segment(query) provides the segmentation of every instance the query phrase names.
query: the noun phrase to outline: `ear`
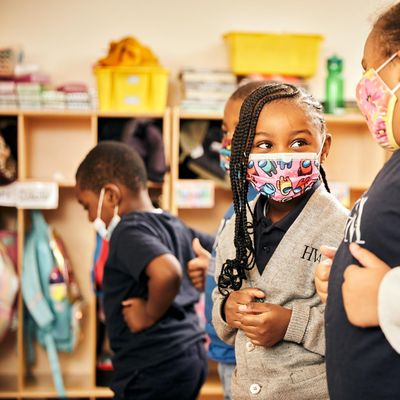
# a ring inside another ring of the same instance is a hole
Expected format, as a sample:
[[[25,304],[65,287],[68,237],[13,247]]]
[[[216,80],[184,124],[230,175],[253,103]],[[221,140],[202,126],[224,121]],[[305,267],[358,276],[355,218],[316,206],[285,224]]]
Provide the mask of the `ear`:
[[[104,186],[105,191],[104,198],[104,202],[113,208],[119,206],[122,198],[122,195],[121,190],[118,185],[117,185],[113,183],[109,183],[105,185]]]
[[[321,154],[321,164],[323,164],[328,156],[330,150],[332,139],[332,135],[328,133],[326,133],[326,137],[323,148]]]

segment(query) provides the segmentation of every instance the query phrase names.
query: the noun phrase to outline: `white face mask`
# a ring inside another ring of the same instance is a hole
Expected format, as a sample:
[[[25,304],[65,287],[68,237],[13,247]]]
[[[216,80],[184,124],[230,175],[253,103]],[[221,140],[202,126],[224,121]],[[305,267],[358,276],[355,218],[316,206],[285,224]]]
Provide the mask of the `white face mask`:
[[[114,215],[107,228],[105,222],[101,218],[101,214],[104,197],[106,189],[102,188],[100,194],[98,206],[97,211],[97,216],[93,224],[94,228],[101,238],[105,240],[110,240],[113,231],[118,224],[122,218],[118,215],[118,205],[114,209]]]

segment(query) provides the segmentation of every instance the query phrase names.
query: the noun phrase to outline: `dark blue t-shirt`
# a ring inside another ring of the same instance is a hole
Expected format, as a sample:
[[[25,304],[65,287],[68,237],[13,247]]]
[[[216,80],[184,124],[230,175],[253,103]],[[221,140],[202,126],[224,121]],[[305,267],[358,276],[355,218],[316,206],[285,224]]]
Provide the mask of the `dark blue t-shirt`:
[[[354,206],[347,222],[343,241],[338,249],[331,271],[328,292],[328,302],[326,310],[326,360],[329,391],[331,400],[369,400],[400,399],[400,356],[389,344],[380,328],[358,328],[350,324],[344,310],[342,294],[343,273],[347,266],[353,263],[358,264],[349,251],[349,243],[354,242],[371,251],[392,267],[400,265],[400,151],[397,151],[380,171],[369,190],[362,196]]]
[[[190,229],[179,219],[165,212],[156,213],[148,212],[134,212],[123,216],[112,235],[110,242],[110,249],[104,273],[104,307],[106,318],[106,324],[112,350],[116,353],[113,361],[115,372],[115,381],[122,380],[136,370],[152,366],[178,355],[194,343],[203,339],[204,333],[200,326],[194,307],[199,298],[199,293],[192,285],[187,273],[187,262],[195,256],[192,249],[192,239],[198,237],[205,248],[211,250],[214,238]],[[139,333],[134,333],[130,331],[123,318],[121,301],[133,297],[146,298],[148,278],[145,273],[146,267],[154,258],[164,254],[173,254],[180,262],[183,272],[183,277],[180,290],[169,310],[155,325]]]

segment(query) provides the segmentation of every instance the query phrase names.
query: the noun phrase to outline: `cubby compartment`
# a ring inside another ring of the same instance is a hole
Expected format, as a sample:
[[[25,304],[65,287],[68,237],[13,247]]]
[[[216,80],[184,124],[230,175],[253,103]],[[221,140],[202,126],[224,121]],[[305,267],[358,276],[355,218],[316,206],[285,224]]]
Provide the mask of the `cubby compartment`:
[[[21,163],[22,169],[20,176],[24,179],[33,180],[56,181],[62,186],[73,186],[75,179],[75,172],[79,164],[88,151],[96,144],[96,139],[92,132],[92,118],[90,114],[72,114],[68,115],[62,114],[40,114],[33,113],[24,115],[22,121],[25,146],[23,149],[25,162]]]

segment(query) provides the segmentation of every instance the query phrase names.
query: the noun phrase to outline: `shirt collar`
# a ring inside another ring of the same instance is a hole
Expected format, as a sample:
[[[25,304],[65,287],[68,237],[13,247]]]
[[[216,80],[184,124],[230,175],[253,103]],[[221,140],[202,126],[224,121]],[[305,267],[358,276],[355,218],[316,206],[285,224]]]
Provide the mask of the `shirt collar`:
[[[255,206],[254,213],[254,219],[257,225],[258,224],[263,221],[266,221],[268,226],[269,225],[273,226],[287,233],[287,231],[300,214],[306,204],[312,195],[320,185],[322,181],[318,180],[301,198],[301,199],[294,209],[293,209],[282,219],[274,224],[272,222],[269,218],[265,217],[265,209],[267,205],[268,201],[268,196],[260,195]]]

